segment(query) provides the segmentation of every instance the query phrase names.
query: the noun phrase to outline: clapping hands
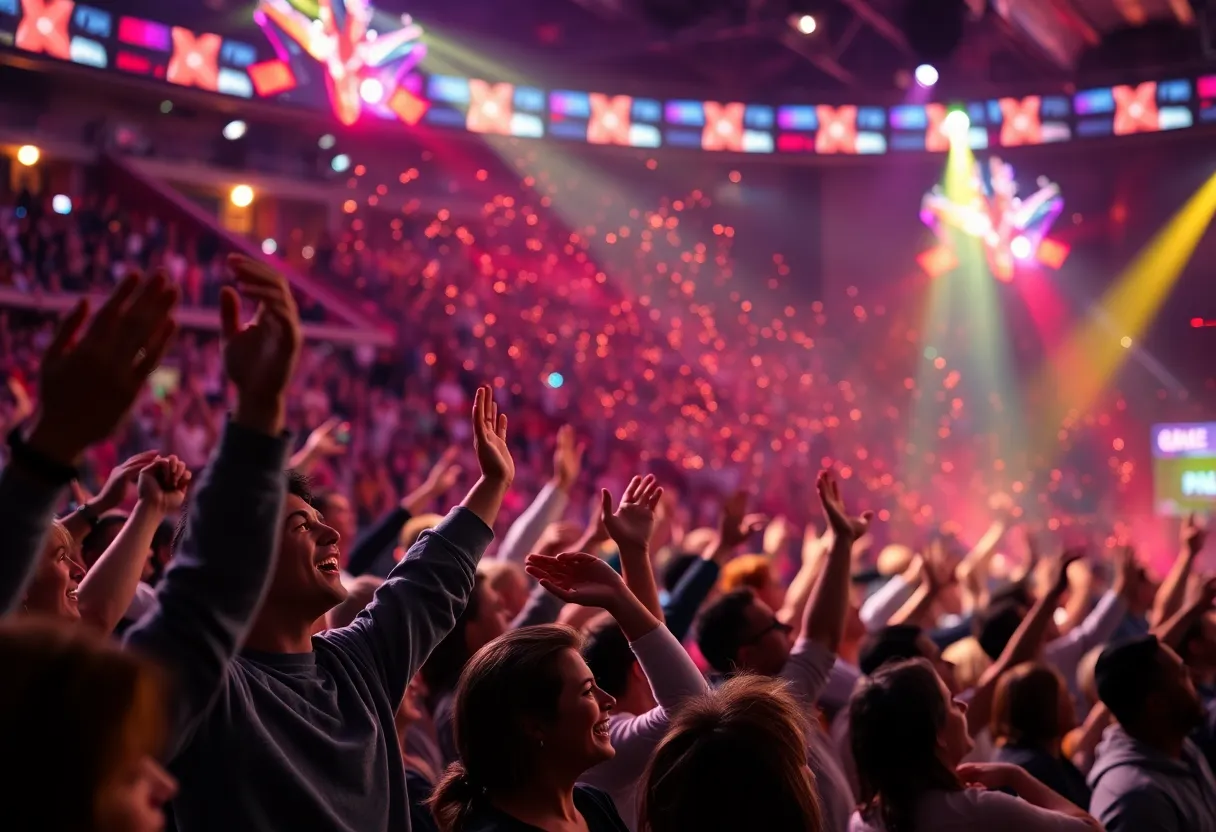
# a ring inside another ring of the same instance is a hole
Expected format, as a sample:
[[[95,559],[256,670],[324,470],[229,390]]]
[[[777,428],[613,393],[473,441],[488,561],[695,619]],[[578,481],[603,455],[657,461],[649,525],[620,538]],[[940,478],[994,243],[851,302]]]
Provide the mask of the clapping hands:
[[[176,513],[182,507],[192,476],[184,463],[175,456],[157,457],[138,473],[138,499],[166,516]]]

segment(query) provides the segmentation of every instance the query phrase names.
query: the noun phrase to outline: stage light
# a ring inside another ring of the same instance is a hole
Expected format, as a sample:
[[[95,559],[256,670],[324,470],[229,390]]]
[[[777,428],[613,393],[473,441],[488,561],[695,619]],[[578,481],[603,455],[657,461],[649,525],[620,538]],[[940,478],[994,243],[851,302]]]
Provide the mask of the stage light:
[[[301,253],[302,257],[306,260],[311,260],[315,255],[315,249],[310,245],[306,245],[302,248]]]
[[[244,208],[250,206],[254,199],[254,191],[249,185],[240,184],[233,187],[230,194],[230,200],[233,205],[239,208]]]
[[[62,194],[57,194],[52,199],[52,208],[55,213],[61,215],[67,215],[71,214],[73,206],[69,196]]]
[[[337,154],[331,161],[331,168],[336,173],[344,173],[350,168],[351,160],[347,154]]]
[[[916,67],[914,75],[917,84],[922,87],[932,87],[938,82],[939,78],[938,70],[932,65],[925,63]]]
[[[950,111],[945,117],[942,124],[943,131],[948,138],[952,140],[964,141],[968,134],[970,127],[970,121],[966,112],[960,109],[956,109]]]
[[[1012,240],[1010,244],[1010,250],[1015,258],[1024,260],[1029,258],[1033,255],[1032,245],[1029,239],[1025,236],[1019,235]]]
[[[161,102],[160,107],[160,112],[163,114],[168,114],[172,111],[174,106],[172,101],[166,99]]]
[[[318,141],[318,147],[323,150],[328,150],[334,147],[336,140],[332,134],[323,134]]]
[[[246,134],[247,126],[243,120],[233,120],[226,125],[223,129],[223,135],[225,139],[232,141],[236,141],[242,138]]]
[[[1125,349],[1130,349],[1133,344],[1133,339],[1129,336],[1123,336],[1120,340],[1120,345]]]
[[[275,254],[277,250],[277,242],[272,238],[268,238],[262,241],[261,248],[263,254],[270,256]]]
[[[548,385],[554,389],[562,387],[564,383],[564,378],[562,374],[557,372],[551,372],[546,379]]]
[[[37,164],[40,159],[40,150],[36,146],[30,145],[24,145],[19,148],[16,156],[17,160],[21,165],[29,167]]]
[[[811,35],[818,29],[818,23],[815,17],[809,14],[793,15],[791,21],[791,25],[800,33],[804,35]]]
[[[360,85],[360,95],[364,102],[370,105],[376,105],[380,104],[384,97],[385,92],[383,83],[379,79],[372,77],[363,79]]]

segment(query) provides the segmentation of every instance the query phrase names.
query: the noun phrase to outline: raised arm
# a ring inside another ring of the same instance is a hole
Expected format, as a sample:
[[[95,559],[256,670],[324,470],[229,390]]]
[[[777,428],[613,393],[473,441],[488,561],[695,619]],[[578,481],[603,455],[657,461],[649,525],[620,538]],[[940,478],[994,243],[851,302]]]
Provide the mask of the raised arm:
[[[573,428],[567,424],[558,430],[554,455],[554,475],[529,506],[516,520],[506,534],[495,556],[499,560],[505,560],[522,564],[528,554],[534,551],[538,542],[549,525],[562,517],[568,503],[569,493],[580,472],[585,445],[581,443],[576,443]]]
[[[290,445],[284,432],[285,394],[301,348],[298,314],[286,280],[263,264],[235,255],[229,258],[240,294],[259,303],[251,322],[241,325],[238,290],[225,286],[221,296],[221,324],[226,372],[238,390],[236,409],[191,500],[184,539],[157,591],[158,607],[127,633],[126,644],[159,659],[175,684],[170,741],[173,753],[180,751],[224,684],[230,663],[247,635],[270,578],[277,555],[286,482],[283,471]]]
[[[805,530],[801,554],[801,566],[789,586],[783,600],[783,604],[777,615],[779,620],[795,629],[791,634],[795,639],[800,635],[804,612],[812,590],[823,566],[826,553],[831,544],[830,535],[820,536],[812,525]]]
[[[164,519],[180,510],[192,475],[176,456],[155,459],[138,474],[138,502],[118,535],[88,572],[78,588],[77,598],[82,619],[104,634],[112,633],[127,612],[136,593],[156,530]]]
[[[628,485],[617,509],[613,511],[611,493],[602,489],[602,522],[619,549],[624,582],[632,594],[659,621],[663,621],[663,612],[660,602],[649,551],[649,543],[655,520],[655,510],[663,491],[652,474],[643,478],[635,476]]]
[[[1190,514],[1183,520],[1180,536],[1180,551],[1155,596],[1149,619],[1150,623],[1155,626],[1163,623],[1173,615],[1182,603],[1189,577],[1192,571],[1194,564],[1206,541],[1207,529],[1196,522],[1194,514]]]
[[[834,475],[829,471],[822,471],[816,483],[823,511],[833,537],[824,566],[812,592],[803,618],[802,637],[835,654],[843,637],[849,602],[849,588],[851,568],[851,552],[854,541],[867,532],[872,515],[868,513],[856,518],[848,516]]]
[[[149,280],[132,274],[121,282],[86,327],[89,305],[82,299],[61,323],[41,362],[39,409],[27,434],[18,429],[9,436],[10,463],[0,478],[0,614],[7,614],[20,603],[41,551],[55,510],[86,448],[110,435],[130,409],[150,371],[157,366],[177,327],[171,316],[179,294],[160,273]]]
[[[97,495],[89,497],[74,511],[62,519],[63,525],[78,543],[82,541],[105,513],[119,508],[125,502],[141,471],[157,457],[157,451],[149,450],[135,455],[114,468],[110,473],[105,483]]]
[[[322,637],[363,655],[376,670],[391,701],[399,701],[408,683],[435,647],[451,630],[467,604],[474,587],[476,564],[493,538],[492,528],[504,497],[516,471],[506,443],[507,416],[499,414],[490,387],[478,388],[473,407],[474,442],[482,475],[460,506],[454,509],[435,529],[424,532],[374,595],[372,603],[347,627],[326,632]]]
[[[456,463],[457,448],[449,448],[441,456],[418,488],[403,498],[397,506],[378,520],[356,540],[350,552],[347,567],[348,573],[355,577],[368,572],[379,560],[394,548],[406,523],[414,516],[422,512],[435,497],[445,493],[454,485],[463,470]]]

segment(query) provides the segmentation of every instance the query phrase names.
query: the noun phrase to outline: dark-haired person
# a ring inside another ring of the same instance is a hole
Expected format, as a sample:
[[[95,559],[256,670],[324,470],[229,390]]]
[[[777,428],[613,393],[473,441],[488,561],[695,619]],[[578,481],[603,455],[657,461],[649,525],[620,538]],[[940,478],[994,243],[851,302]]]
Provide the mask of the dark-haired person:
[[[30,617],[0,625],[0,662],[6,670],[0,689],[0,742],[11,761],[0,784],[0,798],[4,804],[3,828],[47,832],[161,832],[165,826],[164,805],[176,792],[176,783],[161,765],[166,728],[165,698],[161,676],[151,665],[112,644],[107,635],[65,622]],[[46,794],[48,772],[56,771],[54,805],[36,797]]]
[[[1152,635],[1108,647],[1100,656],[1095,671],[1099,696],[1117,722],[1104,735],[1088,780],[1093,793],[1090,809],[1110,832],[1213,832],[1216,828],[1216,783],[1205,759],[1187,736],[1204,721],[1204,709],[1185,666],[1174,651]]]
[[[1088,809],[1090,801],[1090,792],[1083,773],[1063,751],[1066,735],[1076,726],[1075,706],[1066,685],[1055,668],[1039,663],[1023,663],[1003,674],[997,684],[992,712],[991,727],[992,736],[997,745],[996,761],[1017,765],[1081,809]]]
[[[672,712],[689,697],[708,691],[708,684],[682,645],[665,626],[657,627],[645,636],[631,641],[617,621],[611,619],[593,624],[582,653],[599,686],[617,701],[609,723],[610,737],[615,753],[612,759],[597,765],[585,774],[583,782],[607,791],[627,825],[632,829],[637,820],[636,802],[639,777],[668,728]],[[602,496],[602,514],[605,528],[619,549],[625,571],[624,582],[660,623],[663,617],[653,579],[648,547],[655,520],[655,509],[663,493],[653,476],[636,477],[630,482],[617,509],[613,510],[611,496],[605,491]]]
[[[849,588],[852,543],[868,529],[869,515],[850,519],[846,514],[833,473],[821,471],[817,485],[824,513],[834,538],[804,611],[800,638],[790,647],[789,627],[779,620],[775,612],[747,590],[726,594],[704,610],[698,624],[698,646],[711,667],[728,676],[742,671],[783,678],[791,684],[790,691],[810,710],[826,687],[839,645],[844,635],[850,600]],[[817,782],[825,831],[844,832],[855,804],[852,789],[834,748],[815,720],[810,720],[807,747],[809,762]]]
[[[173,806],[176,829],[321,830],[409,829],[409,800],[393,719],[407,685],[429,651],[449,631],[471,592],[476,561],[493,536],[490,529],[515,470],[506,446],[506,417],[499,415],[488,388],[478,390],[473,415],[474,443],[483,474],[464,501],[435,530],[422,536],[350,626],[311,636],[316,621],[345,597],[338,567],[338,535],[321,519],[297,481],[288,495],[282,468],[287,456],[284,397],[300,348],[299,316],[285,278],[261,264],[238,257],[232,261],[240,291],[261,304],[254,321],[242,326],[237,291],[225,286],[221,306],[226,371],[238,391],[236,409],[207,472],[196,489],[182,546],[157,590],[158,608],[126,634],[129,645],[157,657],[171,673],[176,698],[172,736],[182,788]]]
[[[0,616],[18,609],[27,595],[27,587],[43,560],[45,542],[52,527],[54,508],[66,491],[88,446],[107,438],[129,411],[150,372],[157,366],[177,327],[172,315],[179,294],[161,273],[147,279],[135,274],[123,279],[88,324],[89,304],[83,299],[65,316],[40,361],[39,409],[27,428],[16,429],[8,436],[9,463],[0,474],[0,576]],[[72,588],[65,581],[59,603]],[[75,548],[74,541],[63,545],[66,552]]]
[[[803,706],[779,680],[747,674],[732,677],[714,691],[693,698],[680,709],[669,731],[656,751],[641,780],[641,800],[638,828],[643,832],[683,832],[687,830],[764,830],[768,832],[818,832],[823,828],[815,782],[806,762],[807,715]]]
[[[580,654],[581,640],[574,630],[558,625],[544,625],[511,631],[482,648],[466,666],[457,689],[454,722],[459,761],[451,765],[431,802],[442,832],[510,832],[533,829],[584,829],[590,832],[623,832],[626,828],[608,794],[578,783],[589,769],[614,758],[609,723],[615,700],[601,689]],[[583,552],[554,556],[530,555],[526,568],[545,588],[567,602],[607,610],[633,645],[673,639],[607,563]]]
[[[852,699],[849,714],[853,753],[861,785],[861,807],[850,823],[850,832],[961,832],[979,829],[988,832],[1094,832],[1102,827],[1088,815],[1016,766],[1000,764],[960,764],[973,745],[966,718],[966,706],[955,699],[931,664],[922,658],[886,665],[861,682]],[[1003,793],[1004,789],[1014,791],[1018,798]]]

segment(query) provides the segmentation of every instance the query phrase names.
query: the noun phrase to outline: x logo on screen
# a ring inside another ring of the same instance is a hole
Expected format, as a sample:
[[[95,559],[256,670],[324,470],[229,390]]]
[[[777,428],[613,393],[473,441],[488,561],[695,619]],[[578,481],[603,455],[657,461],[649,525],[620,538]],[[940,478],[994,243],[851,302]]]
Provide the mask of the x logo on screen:
[[[835,108],[825,105],[817,105],[816,110],[819,125],[815,141],[815,151],[822,154],[845,153],[851,154],[857,152],[857,106],[848,105]]]
[[[1160,129],[1157,103],[1156,98],[1157,88],[1156,82],[1151,81],[1142,83],[1136,87],[1121,85],[1112,88],[1116,109],[1113,127],[1114,135],[1123,135],[1142,132],[1154,132]]]
[[[470,100],[466,120],[466,127],[471,132],[510,135],[513,112],[514,85],[504,82],[491,85],[482,79],[469,79]]]
[[[743,151],[743,124],[745,105],[741,103],[732,103],[722,104],[717,102],[705,101],[704,105],[705,123],[702,134],[702,148],[706,150],[729,151]]]
[[[169,64],[166,78],[170,83],[216,91],[218,87],[218,59],[222,41],[218,34],[204,34],[198,35],[184,28],[172,28],[173,54]]]
[[[75,5],[71,0],[22,0],[23,16],[16,33],[16,44],[18,48],[30,52],[46,54],[66,61],[71,59],[69,25]]]
[[[590,105],[590,115],[587,131],[587,141],[592,144],[630,145],[631,114],[633,100],[631,96],[623,95],[610,97],[601,93],[591,93],[589,97]]]
[[[1000,144],[1005,147],[1042,144],[1042,124],[1040,114],[1041,100],[1040,96],[1029,96],[1023,99],[1009,98],[1000,99],[999,104],[1002,114],[1002,125],[1000,133]]]

